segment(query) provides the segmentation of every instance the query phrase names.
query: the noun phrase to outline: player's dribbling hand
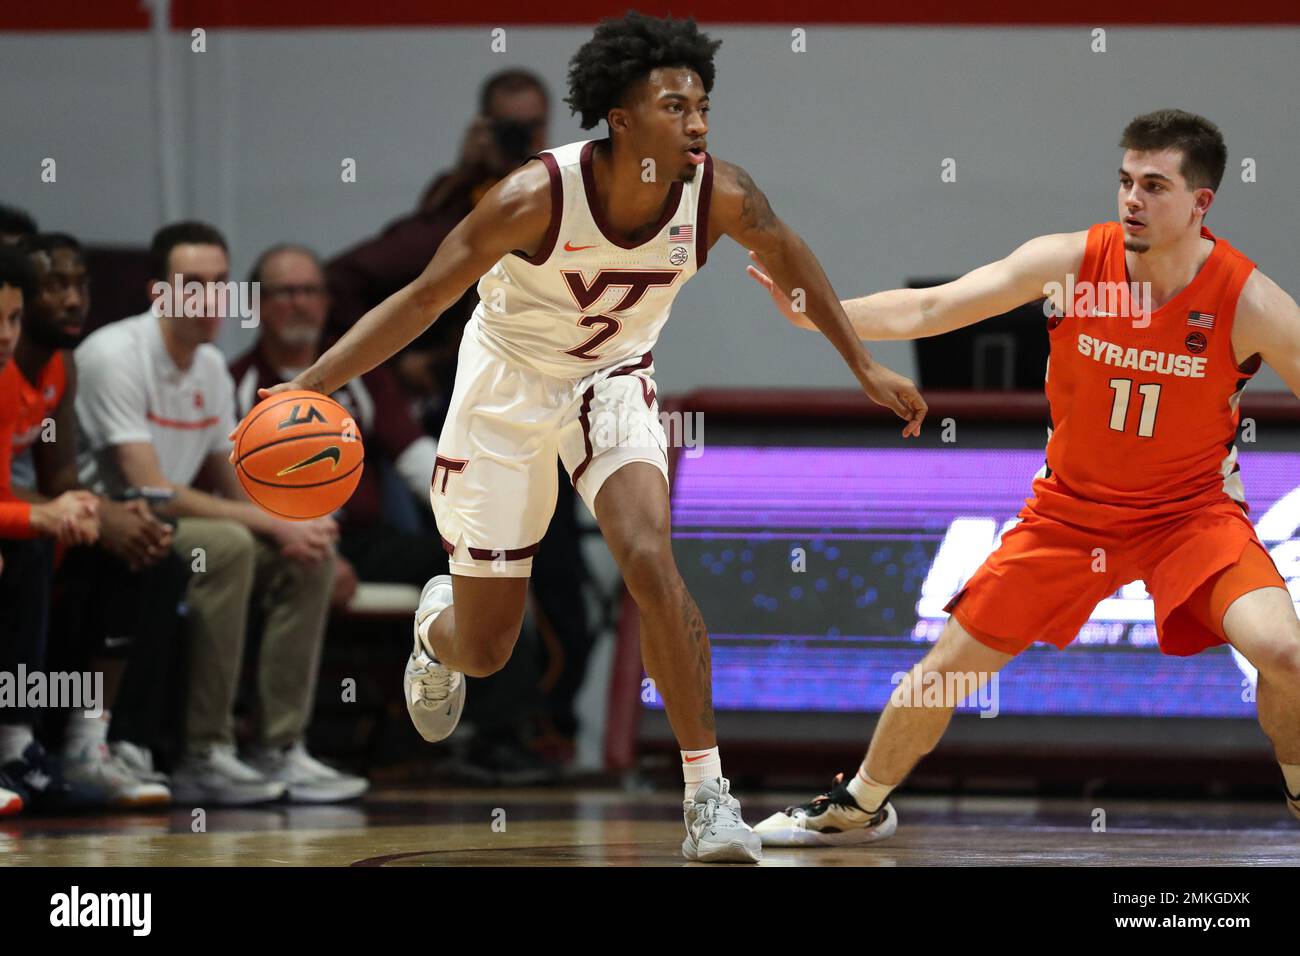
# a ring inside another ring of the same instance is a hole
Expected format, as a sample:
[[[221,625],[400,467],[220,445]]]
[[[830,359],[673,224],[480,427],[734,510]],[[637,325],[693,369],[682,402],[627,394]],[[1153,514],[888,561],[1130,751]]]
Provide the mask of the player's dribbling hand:
[[[278,393],[295,390],[314,390],[295,381],[280,383],[269,388],[259,388],[257,395],[259,401],[264,400]],[[240,426],[238,425],[227,437],[232,444],[231,451],[228,458],[231,464],[235,464],[235,449]]]
[[[805,312],[796,311],[791,299],[775,284],[758,254],[750,249],[748,254],[755,264],[748,266],[746,270],[749,275],[769,292],[777,308],[791,323],[800,328],[811,329],[816,328]]]
[[[865,392],[873,401],[892,410],[907,422],[902,433],[903,437],[919,437],[922,423],[928,410],[928,406],[911,380],[876,362],[868,371],[862,383]]]

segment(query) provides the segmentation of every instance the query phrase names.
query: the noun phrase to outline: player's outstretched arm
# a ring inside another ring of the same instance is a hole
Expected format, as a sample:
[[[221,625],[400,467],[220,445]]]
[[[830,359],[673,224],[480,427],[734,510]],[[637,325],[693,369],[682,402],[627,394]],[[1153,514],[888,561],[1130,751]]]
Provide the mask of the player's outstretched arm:
[[[982,266],[951,282],[927,289],[894,289],[842,302],[856,335],[865,340],[907,340],[942,334],[1005,312],[1043,296],[1050,283],[1064,283],[1067,275],[1077,272],[1083,257],[1087,232],[1042,236],[1028,241],[1002,260]],[[769,291],[779,308],[793,324],[806,328],[816,328],[807,315],[801,313],[770,270],[761,252],[750,250],[755,263],[746,271]]]
[[[1296,396],[1300,398],[1300,308],[1293,297],[1256,268],[1247,281],[1239,298],[1233,330],[1233,344],[1238,356],[1248,357],[1257,354],[1274,369]]]
[[[540,160],[527,163],[497,184],[447,236],[422,274],[362,316],[342,338],[294,381],[258,392],[260,397],[291,388],[313,390],[327,394],[383,362],[414,340],[504,255],[516,250],[534,253],[545,233],[551,216],[549,176]]]
[[[781,288],[804,289],[807,314],[814,325],[830,340],[873,401],[891,409],[908,423],[903,430],[904,437],[917,436],[928,407],[911,381],[874,361],[856,336],[824,271],[803,240],[774,214],[767,199],[745,170],[736,165],[716,160],[710,211],[709,238],[724,233],[745,247],[758,253]]]

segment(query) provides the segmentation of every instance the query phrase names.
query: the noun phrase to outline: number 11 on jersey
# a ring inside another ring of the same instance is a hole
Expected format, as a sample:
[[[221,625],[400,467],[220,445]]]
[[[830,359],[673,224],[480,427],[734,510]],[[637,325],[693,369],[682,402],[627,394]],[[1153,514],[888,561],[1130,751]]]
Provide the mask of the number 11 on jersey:
[[[1137,430],[1138,437],[1153,437],[1162,385],[1155,383],[1149,383],[1138,386],[1138,391],[1142,397],[1142,407]],[[1110,429],[1122,432],[1126,430],[1127,413],[1133,384],[1132,380],[1121,378],[1110,379],[1109,385],[1115,392],[1109,424]]]

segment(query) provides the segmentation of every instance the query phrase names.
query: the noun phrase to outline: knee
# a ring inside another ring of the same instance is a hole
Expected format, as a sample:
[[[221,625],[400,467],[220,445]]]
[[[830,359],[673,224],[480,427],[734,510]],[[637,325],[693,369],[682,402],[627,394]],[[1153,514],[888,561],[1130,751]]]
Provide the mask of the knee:
[[[677,571],[667,536],[648,535],[630,540],[621,550],[619,565],[626,584],[639,603],[652,602],[672,595],[672,583],[677,579]]]
[[[1251,661],[1257,669],[1261,680],[1277,686],[1300,687],[1300,635],[1288,634],[1262,643],[1261,648],[1254,656],[1258,659]]]
[[[250,530],[238,522],[223,520],[209,520],[202,523],[195,534],[186,534],[183,538],[184,544],[178,549],[180,559],[188,563],[192,572],[220,575],[226,573],[245,573],[251,576],[255,557],[255,538]]]
[[[332,586],[337,562],[337,555],[331,551],[324,559],[312,562],[293,560],[282,561],[283,570],[290,582],[293,590],[318,594],[329,591]]]

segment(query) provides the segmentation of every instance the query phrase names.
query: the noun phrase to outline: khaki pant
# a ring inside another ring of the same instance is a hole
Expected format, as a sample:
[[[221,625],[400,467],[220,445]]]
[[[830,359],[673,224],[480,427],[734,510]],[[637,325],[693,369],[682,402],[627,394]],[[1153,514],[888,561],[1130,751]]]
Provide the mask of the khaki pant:
[[[180,519],[173,537],[173,548],[194,571],[186,592],[190,653],[186,727],[187,750],[198,750],[215,743],[233,744],[232,712],[241,670],[250,600],[260,600],[264,623],[256,681],[261,744],[280,747],[302,740],[311,715],[322,642],[334,575],[334,560],[309,565],[281,557],[275,544],[254,535],[245,526],[231,520],[187,517]]]

